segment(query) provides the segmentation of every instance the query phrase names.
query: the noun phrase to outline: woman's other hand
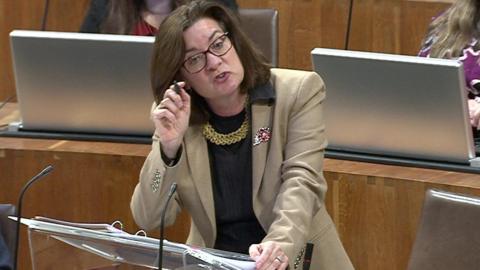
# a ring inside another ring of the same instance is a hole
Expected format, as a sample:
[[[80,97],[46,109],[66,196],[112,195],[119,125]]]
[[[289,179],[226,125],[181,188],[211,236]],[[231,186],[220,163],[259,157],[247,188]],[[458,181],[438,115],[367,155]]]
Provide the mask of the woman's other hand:
[[[469,99],[468,101],[468,105],[470,121],[471,125],[478,128],[480,127],[480,103],[477,101],[473,99]]]
[[[256,270],[272,270],[276,269],[281,270],[288,268],[288,258],[277,243],[269,241],[270,242],[266,242],[259,244],[254,244],[250,246],[249,250],[249,254],[256,263]]]

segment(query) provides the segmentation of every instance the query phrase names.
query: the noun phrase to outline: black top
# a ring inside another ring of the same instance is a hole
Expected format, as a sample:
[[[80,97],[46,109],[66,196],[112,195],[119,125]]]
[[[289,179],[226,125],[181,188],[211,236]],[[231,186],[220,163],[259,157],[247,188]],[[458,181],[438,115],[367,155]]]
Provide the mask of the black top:
[[[241,141],[230,145],[218,145],[208,142],[208,147],[210,158],[213,183],[212,184],[215,209],[217,232],[216,242],[214,247],[218,249],[248,254],[248,249],[251,244],[260,243],[265,236],[265,232],[259,223],[253,211],[252,196],[252,179],[251,134],[249,131],[249,135]],[[240,114],[230,117],[222,117],[211,114],[210,123],[217,132],[224,134],[232,132],[239,128],[244,120],[246,113],[244,109]]]
[[[214,247],[218,249],[248,254],[248,249],[251,244],[261,243],[266,234],[255,215],[253,209],[252,174],[252,131],[251,127],[246,138],[239,142],[228,146],[219,146],[212,143],[208,142],[208,147],[213,181],[212,185],[216,218],[217,234],[216,242]],[[216,131],[224,134],[232,132],[238,129],[244,121],[246,111],[244,110],[240,114],[230,117],[220,117],[210,112],[211,117],[210,122]],[[275,98],[275,92],[271,83],[267,83],[250,91],[250,100],[251,104],[262,104],[273,105]],[[251,119],[255,116],[249,115],[250,125]]]
[[[108,4],[110,0],[91,0],[89,8],[86,16],[85,17],[79,32],[90,33],[100,33],[100,27],[104,20],[106,19],[108,11]],[[216,0],[223,4],[227,7],[235,11],[239,10],[236,0]]]

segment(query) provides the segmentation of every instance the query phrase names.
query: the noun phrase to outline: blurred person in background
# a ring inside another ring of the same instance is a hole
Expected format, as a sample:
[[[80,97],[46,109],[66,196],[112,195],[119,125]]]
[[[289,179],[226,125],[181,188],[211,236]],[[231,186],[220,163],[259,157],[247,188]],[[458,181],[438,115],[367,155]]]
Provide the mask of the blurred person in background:
[[[126,34],[148,36],[154,36],[160,24],[175,8],[190,0],[91,0],[90,6],[81,27],[80,32],[91,33],[122,34]],[[212,0],[218,2],[237,12],[238,6],[235,0]]]
[[[419,56],[427,57],[453,59],[457,59],[463,63],[464,67],[466,88],[468,96],[468,105],[471,125],[474,127],[474,133],[475,137],[479,137],[480,119],[480,63],[479,55],[480,51],[480,0],[456,0],[445,12],[434,18],[428,29],[427,35],[423,41]]]

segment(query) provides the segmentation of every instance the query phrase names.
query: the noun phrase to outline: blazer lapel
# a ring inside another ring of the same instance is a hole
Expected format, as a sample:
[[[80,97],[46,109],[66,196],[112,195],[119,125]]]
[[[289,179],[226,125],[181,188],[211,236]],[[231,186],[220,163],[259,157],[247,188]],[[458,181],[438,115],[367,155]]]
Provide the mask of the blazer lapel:
[[[201,131],[201,127],[195,127],[189,129],[185,136],[185,141],[189,142],[188,146],[185,150],[188,158],[189,165],[191,170],[193,181],[204,209],[211,224],[211,228],[209,228],[212,234],[204,239],[209,246],[213,246],[214,236],[216,234],[215,230],[215,219],[213,195],[208,150],[206,141],[202,135]]]
[[[266,163],[266,158],[270,143],[269,139],[259,142],[258,139],[262,132],[269,132],[271,137],[271,117],[273,106],[269,106],[265,104],[257,104],[253,103],[251,108],[252,112],[252,181],[253,195],[254,201],[257,197],[258,191],[260,187],[264,172]],[[255,206],[255,200],[254,202],[254,208]]]

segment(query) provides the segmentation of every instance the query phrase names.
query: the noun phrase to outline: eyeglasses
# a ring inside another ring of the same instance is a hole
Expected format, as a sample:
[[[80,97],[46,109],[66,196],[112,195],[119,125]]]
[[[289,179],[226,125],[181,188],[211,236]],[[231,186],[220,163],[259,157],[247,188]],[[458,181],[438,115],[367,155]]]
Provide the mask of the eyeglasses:
[[[197,73],[204,69],[207,64],[207,57],[206,52],[210,53],[218,57],[225,55],[232,47],[232,43],[228,37],[228,31],[217,38],[211,43],[206,51],[198,53],[186,59],[183,63],[183,67],[190,73]]]

